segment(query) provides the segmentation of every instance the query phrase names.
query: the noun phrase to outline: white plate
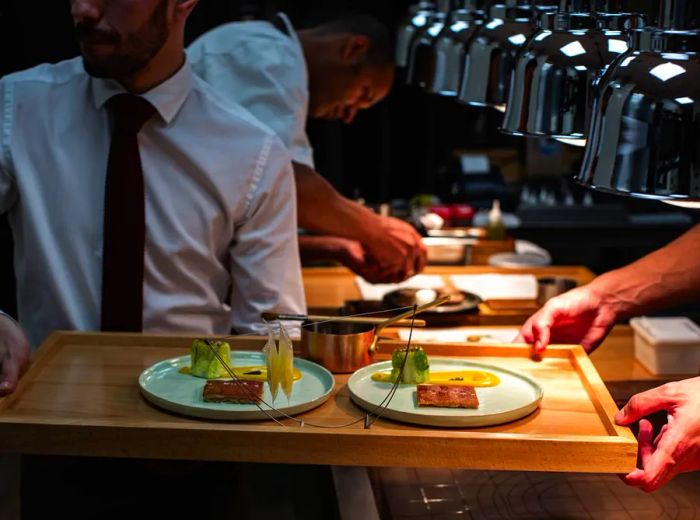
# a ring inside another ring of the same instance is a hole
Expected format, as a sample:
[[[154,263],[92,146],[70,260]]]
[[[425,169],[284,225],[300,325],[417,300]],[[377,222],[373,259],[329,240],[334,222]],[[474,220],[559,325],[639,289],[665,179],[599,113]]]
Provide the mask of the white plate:
[[[262,420],[270,418],[254,404],[213,403],[203,401],[202,393],[206,380],[187,374],[179,373],[180,368],[190,365],[190,355],[159,362],[142,372],[139,378],[140,390],[147,400],[159,407],[181,414],[199,418],[229,420]],[[329,398],[334,386],[334,379],[331,373],[320,365],[303,359],[295,358],[294,365],[302,374],[302,378],[294,382],[292,396],[290,402],[280,389],[274,404],[277,411],[261,403],[264,410],[273,417],[280,417],[282,412],[288,415],[295,415],[319,406]],[[262,352],[234,351],[231,355],[233,366],[256,366],[265,365],[265,356]],[[263,400],[271,405],[272,400],[268,385],[264,384]]]
[[[382,417],[415,424],[444,427],[481,427],[514,421],[531,413],[538,407],[543,395],[542,389],[536,381],[523,374],[491,365],[453,358],[430,357],[430,369],[432,374],[442,371],[471,370],[482,370],[494,373],[501,379],[500,385],[493,387],[475,389],[480,403],[478,409],[419,407],[416,403],[416,385],[400,385]],[[373,381],[370,376],[376,371],[391,370],[391,360],[367,366],[357,371],[349,378],[348,385],[352,401],[370,412],[385,399],[391,388],[391,384]]]

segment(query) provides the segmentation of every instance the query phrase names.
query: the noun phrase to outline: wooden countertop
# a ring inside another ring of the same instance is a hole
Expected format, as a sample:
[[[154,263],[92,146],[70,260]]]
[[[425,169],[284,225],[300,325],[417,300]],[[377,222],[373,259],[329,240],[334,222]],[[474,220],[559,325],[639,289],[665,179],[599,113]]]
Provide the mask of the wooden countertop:
[[[349,300],[358,300],[362,298],[355,281],[355,274],[343,267],[333,267],[329,268],[303,268],[303,278],[307,304],[310,310],[320,313],[326,313],[340,308]],[[537,277],[557,276],[574,279],[581,285],[588,283],[594,278],[594,273],[582,266],[554,266],[539,268],[513,269],[496,268],[489,266],[428,266],[422,274],[443,276],[448,283],[447,276],[455,274],[484,274],[489,273],[512,274],[531,274]],[[513,306],[496,305],[485,302],[480,305],[480,312],[464,318],[469,325],[521,325],[537,308],[535,302],[525,301]]]

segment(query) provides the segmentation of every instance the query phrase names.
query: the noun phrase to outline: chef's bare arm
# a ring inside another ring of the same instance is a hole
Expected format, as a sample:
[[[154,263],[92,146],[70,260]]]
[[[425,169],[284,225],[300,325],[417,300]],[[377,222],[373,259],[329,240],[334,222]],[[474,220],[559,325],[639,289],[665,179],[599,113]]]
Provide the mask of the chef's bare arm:
[[[334,189],[332,185],[313,169],[300,163],[293,163],[297,190],[299,226],[315,233],[342,237],[360,242],[380,266],[391,271],[402,271],[409,275],[422,270],[425,264],[425,250],[420,236],[411,225],[397,219],[382,217],[361,205],[343,196]]]
[[[603,274],[590,284],[605,294],[606,299],[613,305],[619,317],[627,317],[691,301],[697,300],[700,294],[700,225],[697,225],[679,238],[662,248],[625,267]]]

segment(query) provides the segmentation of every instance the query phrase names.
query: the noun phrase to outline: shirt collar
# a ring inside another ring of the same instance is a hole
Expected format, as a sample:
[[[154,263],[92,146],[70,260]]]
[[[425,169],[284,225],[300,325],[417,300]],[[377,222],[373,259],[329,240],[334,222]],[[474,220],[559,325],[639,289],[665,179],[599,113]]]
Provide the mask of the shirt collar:
[[[286,33],[296,42],[300,43],[298,35],[291,21],[287,15],[283,12],[277,12],[277,16],[282,22],[286,28]]]
[[[140,95],[152,104],[166,124],[170,124],[184,103],[192,88],[193,82],[192,72],[189,62],[185,61],[182,67],[173,75],[165,81],[148,91]],[[118,94],[127,92],[121,84],[113,79],[91,77],[94,104],[96,109],[101,109],[108,99]]]
[[[302,61],[304,65],[304,74],[306,79],[306,83],[308,86],[308,67],[304,53],[302,44],[297,32],[288,16],[283,12],[279,11],[276,16],[280,19],[287,29],[287,33],[290,37],[295,43],[302,57]]]

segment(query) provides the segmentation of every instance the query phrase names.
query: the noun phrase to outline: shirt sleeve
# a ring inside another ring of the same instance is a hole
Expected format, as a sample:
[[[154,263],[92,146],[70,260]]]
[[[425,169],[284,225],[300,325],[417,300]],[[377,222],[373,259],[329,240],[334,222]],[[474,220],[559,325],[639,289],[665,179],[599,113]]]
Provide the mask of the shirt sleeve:
[[[232,292],[231,296],[232,326],[239,333],[264,333],[265,329],[260,314],[267,311],[298,314],[306,312],[306,308],[298,246],[295,185],[288,153],[277,139],[268,136],[261,151],[247,218],[239,227],[231,251]]]
[[[6,81],[0,79],[0,214],[6,213],[9,209],[17,201],[17,189],[14,175],[11,173],[10,144],[12,124],[12,101],[11,97],[12,91],[11,85],[8,85]]]
[[[204,49],[192,48],[192,56],[196,73],[212,86],[218,95],[225,100],[241,105],[275,133],[290,152],[293,160],[313,168],[313,151],[306,132],[306,122],[309,96],[306,75],[306,66],[300,53],[292,44],[291,39],[289,44],[282,43],[268,44],[263,47],[244,42],[227,53],[209,53]]]
[[[0,215],[6,213],[17,199],[17,190],[14,176],[10,174],[10,151],[9,147],[12,122],[11,100],[9,92],[11,90],[6,86],[6,82],[0,79]],[[18,323],[11,316],[0,309],[0,315],[6,316],[16,323]]]

